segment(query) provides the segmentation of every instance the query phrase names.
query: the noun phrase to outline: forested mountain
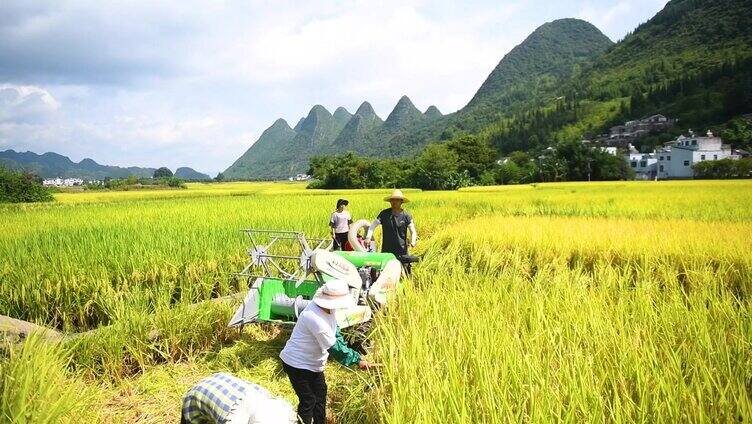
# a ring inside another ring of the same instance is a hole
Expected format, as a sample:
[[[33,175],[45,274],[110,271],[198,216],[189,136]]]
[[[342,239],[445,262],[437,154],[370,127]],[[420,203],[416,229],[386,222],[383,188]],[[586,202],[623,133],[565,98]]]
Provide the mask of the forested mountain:
[[[384,158],[406,156],[410,156],[418,152],[430,137],[427,135],[439,128],[441,115],[437,108],[428,115],[419,111],[407,96],[402,96],[384,122],[382,126],[373,129],[355,142],[350,151],[367,156]]]
[[[333,116],[325,107],[316,104],[306,117],[299,121],[294,130],[290,127],[284,119],[278,119],[271,127],[264,131],[258,141],[252,146],[231,166],[223,173],[226,179],[278,179],[304,172],[311,152],[322,152],[331,151],[337,137],[352,118],[345,108],[338,108]]]
[[[424,113],[425,116],[429,119],[434,119],[439,118],[443,116],[439,109],[436,106],[432,105],[427,108],[427,109]]]
[[[27,171],[44,178],[73,178],[102,179],[106,177],[115,178],[125,178],[131,175],[139,177],[151,177],[156,169],[152,168],[131,167],[125,168],[114,166],[101,165],[91,159],[87,158],[78,163],[72,161],[66,156],[51,152],[44,153],[40,155],[32,152],[17,152],[13,150],[0,151],[0,165],[10,169]]]
[[[401,97],[393,110],[385,120],[383,128],[386,133],[396,132],[403,128],[421,121],[424,119],[424,115],[417,109],[409,98],[406,95]]]
[[[537,29],[522,43],[510,51],[499,63],[466,106],[457,113],[454,122],[459,127],[468,130],[475,130],[504,114],[528,108],[537,101],[548,100],[562,79],[568,77],[581,65],[589,63],[602,54],[614,43],[590,23],[576,19],[560,19],[543,25]]]
[[[337,153],[343,151],[355,151],[358,147],[358,142],[365,140],[369,135],[374,134],[384,123],[382,119],[376,114],[369,102],[363,102],[355,113],[350,119],[338,136],[334,143],[334,148],[332,153]]]
[[[556,98],[547,104],[517,112],[486,127],[482,133],[503,153],[541,148],[559,141],[597,135],[616,123],[655,113],[661,113],[680,120],[676,131],[691,128],[702,130],[722,124],[737,115],[752,112],[752,72],[749,59],[752,55],[752,2],[739,0],[712,1],[708,0],[673,0],[655,16],[563,83],[556,93]]]
[[[582,73],[581,84],[592,98],[603,99],[631,95],[635,89],[643,90],[650,85],[663,84],[667,80],[689,75],[709,69],[740,57],[746,57],[752,55],[752,3],[746,0],[675,0],[668,3],[665,8],[602,56]]]
[[[377,156],[390,156],[400,149],[391,147],[387,144],[397,135],[408,133],[413,129],[434,121],[441,115],[436,107],[428,115],[421,113],[407,96],[402,96],[385,121],[378,116],[368,102],[363,102],[353,116],[344,107],[339,107],[333,115],[324,107],[320,105],[314,106],[306,117],[300,120],[294,129],[290,128],[284,120],[279,119],[231,166],[223,173],[227,179],[278,179],[304,172],[308,169],[308,159],[315,154],[335,154],[350,151]]]
[[[433,105],[422,114],[407,96],[401,97],[385,121],[377,116],[368,102],[364,102],[352,117],[344,108],[338,108],[333,117],[323,106],[318,105],[292,129],[278,120],[223,174],[229,179],[280,179],[307,170],[308,158],[313,155],[342,153],[348,151],[375,157],[409,156],[418,153],[427,142],[437,139],[448,125],[463,130],[491,121],[514,107],[520,108],[539,97],[540,92],[550,89],[559,78],[571,74],[580,63],[601,54],[612,43],[598,29],[586,22],[574,19],[563,19],[543,25],[501,60],[468,106],[456,115],[444,115]],[[531,90],[530,84],[540,85],[539,89]]]
[[[434,107],[421,114],[405,95],[383,123],[366,102],[343,124],[317,106],[314,129],[309,127],[310,114],[293,129],[287,128],[284,141],[276,141],[271,151],[264,135],[225,173],[230,179],[275,179],[306,171],[308,157],[351,151],[359,155],[384,158],[418,155],[427,143],[444,141],[470,134],[489,140],[501,155],[517,150],[534,151],[556,143],[598,135],[615,123],[658,112],[680,120],[677,129],[717,127],[739,114],[752,112],[752,4],[747,0],[672,0],[654,17],[614,44],[590,23],[575,19],[562,19],[542,25],[502,59],[466,106],[453,114],[443,115]],[[662,140],[648,139],[648,145]]]
[[[295,167],[299,166],[290,153],[294,150],[292,143],[297,133],[288,124],[284,119],[278,119],[272,126],[265,130],[255,143],[223,173],[226,179],[278,179],[295,173]],[[302,126],[302,119],[295,128]]]
[[[189,167],[180,167],[175,170],[174,177],[189,181],[204,181],[211,180],[211,177],[209,175],[196,171]]]

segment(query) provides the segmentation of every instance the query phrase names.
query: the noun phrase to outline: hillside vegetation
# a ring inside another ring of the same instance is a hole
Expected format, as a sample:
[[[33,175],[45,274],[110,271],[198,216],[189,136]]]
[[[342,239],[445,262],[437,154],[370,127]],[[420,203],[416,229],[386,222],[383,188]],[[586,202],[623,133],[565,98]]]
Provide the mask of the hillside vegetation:
[[[458,128],[468,131],[474,131],[506,114],[528,109],[553,100],[552,96],[563,79],[568,78],[582,66],[588,64],[605,52],[613,43],[592,24],[578,19],[562,19],[542,25],[537,29],[524,41],[509,52],[491,73],[467,105],[451,118],[451,123]]]
[[[720,134],[727,122],[739,114],[752,112],[752,5],[749,1],[729,0],[720,2],[703,0],[673,0],[665,8],[594,61],[578,71],[557,90],[555,98],[546,105],[512,114],[486,127],[482,132],[503,154],[516,150],[535,150],[563,141],[601,134],[612,125],[656,113],[679,119],[679,124],[669,138],[681,131],[692,128],[701,131],[713,128]]]

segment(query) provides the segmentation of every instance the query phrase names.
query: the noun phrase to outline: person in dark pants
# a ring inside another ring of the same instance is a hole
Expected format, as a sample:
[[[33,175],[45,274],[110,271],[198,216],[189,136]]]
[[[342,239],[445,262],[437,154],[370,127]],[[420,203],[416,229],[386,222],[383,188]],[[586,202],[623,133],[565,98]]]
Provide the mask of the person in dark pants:
[[[408,254],[407,230],[410,229],[410,239],[409,246],[414,247],[417,240],[417,234],[412,216],[401,208],[403,204],[409,201],[398,188],[389,196],[383,200],[390,202],[391,207],[381,211],[370,226],[366,235],[366,242],[369,244],[375,230],[380,224],[383,228],[381,251],[391,253],[401,260],[406,273],[410,273],[411,264],[402,259]]]
[[[348,238],[349,227],[352,223],[352,218],[350,212],[345,209],[350,203],[345,199],[338,199],[336,206],[336,210],[332,213],[329,224],[331,228],[333,241],[333,250],[343,250]]]
[[[355,301],[346,282],[339,280],[333,280],[325,283],[315,294],[312,301],[300,314],[289,339],[280,354],[284,369],[299,399],[298,414],[300,422],[306,424],[324,424],[326,420],[326,404],[327,388],[324,371],[329,355],[345,366],[357,365],[361,368],[366,369],[373,365],[362,359],[356,351],[348,347],[338,328],[334,312],[336,310],[355,306]]]

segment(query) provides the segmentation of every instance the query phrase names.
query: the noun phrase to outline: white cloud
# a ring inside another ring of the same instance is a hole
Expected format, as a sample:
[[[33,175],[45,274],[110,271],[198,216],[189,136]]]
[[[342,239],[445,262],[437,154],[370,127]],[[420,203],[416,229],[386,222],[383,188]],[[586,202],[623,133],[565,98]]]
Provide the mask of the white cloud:
[[[503,55],[544,22],[573,15],[589,19],[613,38],[618,38],[665,5],[665,0],[549,2],[534,0],[452,2],[416,0],[354,1],[202,2],[194,0],[130,1],[114,4],[92,0],[35,2],[3,0],[0,11],[0,146],[41,152],[50,150],[71,156],[75,161],[87,156],[106,164],[153,166],[189,166],[214,173],[228,167],[277,117],[284,117],[292,125],[315,104],[323,104],[331,111],[342,105],[352,112],[367,99],[384,119],[402,94],[407,94],[421,110],[434,103],[445,113],[455,111],[467,102]]]
[[[60,103],[47,91],[39,87],[33,86],[25,86],[6,84],[0,84],[0,123],[18,123],[43,121],[60,108]]]
[[[628,32],[634,29],[637,25],[646,21],[667,4],[668,0],[621,0],[614,3],[608,2],[603,2],[589,3],[584,5],[577,14],[578,18],[589,21],[600,29],[614,40],[620,39]]]

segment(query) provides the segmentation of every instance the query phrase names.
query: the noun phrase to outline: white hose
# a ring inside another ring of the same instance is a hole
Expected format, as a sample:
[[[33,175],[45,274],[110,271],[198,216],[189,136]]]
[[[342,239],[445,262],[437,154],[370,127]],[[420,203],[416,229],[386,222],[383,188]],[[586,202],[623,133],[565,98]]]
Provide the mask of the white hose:
[[[360,229],[365,227],[366,228],[370,227],[371,222],[365,219],[360,219],[351,225],[348,234],[348,240],[350,244],[355,251],[365,252],[367,250],[358,240],[357,236]]]

